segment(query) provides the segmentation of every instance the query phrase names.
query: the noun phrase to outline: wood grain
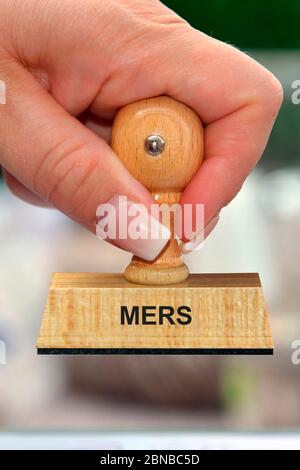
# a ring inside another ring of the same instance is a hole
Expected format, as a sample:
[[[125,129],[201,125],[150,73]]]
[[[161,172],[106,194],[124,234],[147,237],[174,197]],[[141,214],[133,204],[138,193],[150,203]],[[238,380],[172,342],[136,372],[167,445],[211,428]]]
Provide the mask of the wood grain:
[[[122,108],[117,114],[113,124],[111,144],[112,148],[133,176],[138,180],[152,193],[158,204],[164,204],[172,205],[179,202],[183,190],[199,168],[204,156],[203,139],[203,127],[199,118],[195,112],[185,105],[166,96],[160,96],[130,104]],[[172,216],[168,225],[171,232],[171,239],[163,251],[154,261],[150,262],[134,257],[131,263],[125,271],[125,276],[129,281],[144,284],[159,285],[180,282],[188,277],[188,269],[183,262],[182,256],[177,242],[174,238],[174,221]],[[144,142],[147,137],[154,134],[159,134],[165,141],[164,151],[158,156],[154,157],[148,154],[144,147]]]
[[[159,349],[235,350],[240,349],[273,349],[273,342],[261,284],[257,274],[206,274],[190,275],[187,280],[175,286],[156,287],[135,285],[125,280],[122,275],[114,274],[72,273],[55,273],[53,278],[37,345],[40,350],[72,348],[83,349]],[[176,309],[179,305],[188,305],[192,311],[192,322],[188,325],[171,325],[167,323],[160,325],[120,325],[120,311],[121,305],[126,305],[129,309],[134,306],[152,305],[150,306],[171,305]]]

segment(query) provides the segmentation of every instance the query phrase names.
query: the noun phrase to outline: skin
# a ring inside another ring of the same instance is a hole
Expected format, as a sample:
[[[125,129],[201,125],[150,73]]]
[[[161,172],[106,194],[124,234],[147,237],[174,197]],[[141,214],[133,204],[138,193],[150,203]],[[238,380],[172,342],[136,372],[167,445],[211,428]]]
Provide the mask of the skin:
[[[4,170],[7,184],[14,194],[31,203],[53,206],[94,232],[96,207],[117,194],[126,194],[133,201],[142,202],[148,205],[154,202],[149,192],[127,172],[107,143],[113,118],[117,108],[140,99],[165,94],[186,104],[196,111],[205,125],[205,161],[184,192],[181,203],[205,203],[205,222],[214,218],[236,195],[263,152],[282,101],[282,88],[278,80],[267,70],[249,57],[233,47],[209,37],[193,28],[173,12],[156,0],[1,0],[0,33],[0,78],[7,84],[7,104],[0,107],[0,163]]]

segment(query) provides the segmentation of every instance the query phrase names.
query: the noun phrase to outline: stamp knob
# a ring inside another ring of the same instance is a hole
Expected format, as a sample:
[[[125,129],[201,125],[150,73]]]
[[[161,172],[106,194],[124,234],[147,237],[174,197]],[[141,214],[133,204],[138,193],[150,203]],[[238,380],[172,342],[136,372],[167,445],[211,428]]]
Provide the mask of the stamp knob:
[[[125,106],[119,110],[115,118],[112,130],[111,147],[132,175],[144,185],[153,195],[158,204],[164,203],[171,205],[180,201],[182,192],[201,164],[204,152],[203,137],[203,126],[197,114],[189,107],[167,96],[160,96],[139,101]],[[126,279],[134,283],[158,285],[175,284],[186,279],[189,273],[186,265],[184,264],[178,243],[174,236],[174,220],[171,214],[170,223],[171,238],[162,252],[154,261],[150,262],[134,257],[124,273]]]

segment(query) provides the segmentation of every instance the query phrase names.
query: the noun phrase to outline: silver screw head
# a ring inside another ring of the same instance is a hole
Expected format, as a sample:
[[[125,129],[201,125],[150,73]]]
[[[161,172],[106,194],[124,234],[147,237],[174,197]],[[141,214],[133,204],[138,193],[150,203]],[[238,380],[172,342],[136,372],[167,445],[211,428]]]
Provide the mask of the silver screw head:
[[[165,147],[165,142],[163,138],[158,134],[152,134],[147,137],[144,142],[144,146],[145,150],[148,154],[152,156],[156,156],[160,155],[163,151]]]

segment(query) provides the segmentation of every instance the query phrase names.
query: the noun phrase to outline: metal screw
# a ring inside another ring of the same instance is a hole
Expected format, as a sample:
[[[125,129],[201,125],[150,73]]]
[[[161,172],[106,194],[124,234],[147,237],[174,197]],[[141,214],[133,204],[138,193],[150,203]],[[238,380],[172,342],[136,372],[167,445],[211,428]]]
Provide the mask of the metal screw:
[[[165,147],[165,143],[163,138],[158,134],[152,134],[145,139],[144,144],[145,151],[150,155],[152,156],[156,156],[160,155],[163,151]]]

